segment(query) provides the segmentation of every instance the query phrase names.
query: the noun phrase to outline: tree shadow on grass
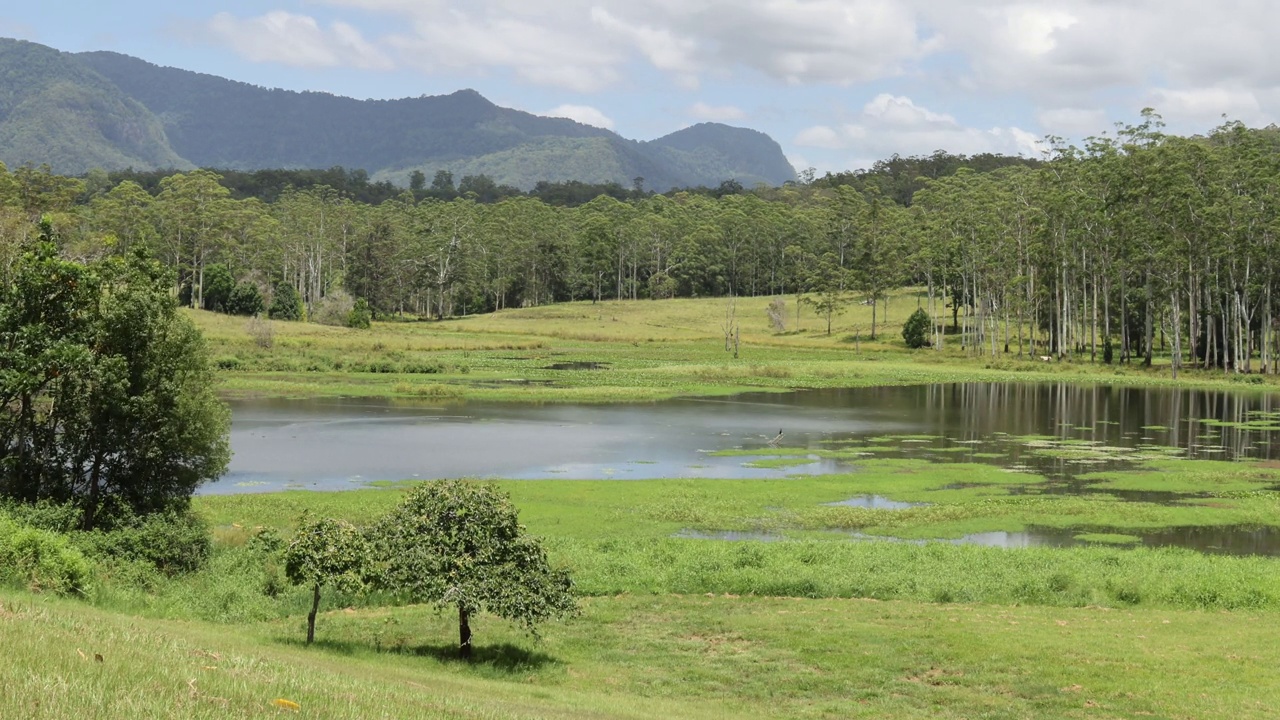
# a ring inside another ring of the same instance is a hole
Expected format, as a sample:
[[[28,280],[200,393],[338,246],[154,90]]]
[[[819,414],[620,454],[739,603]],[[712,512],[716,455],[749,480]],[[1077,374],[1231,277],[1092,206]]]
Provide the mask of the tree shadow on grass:
[[[474,645],[471,659],[460,658],[457,644],[424,645],[406,649],[402,652],[420,657],[431,657],[442,663],[478,667],[484,667],[505,673],[518,673],[541,669],[560,664],[559,659],[547,654],[509,643],[503,643],[494,645]]]
[[[560,660],[548,654],[509,643],[491,645],[475,644],[471,659],[460,658],[457,644],[437,644],[414,646],[399,645],[376,647],[368,643],[318,638],[309,646],[300,638],[275,637],[275,643],[300,649],[309,647],[324,652],[347,657],[370,653],[431,658],[443,664],[484,668],[504,674],[514,674],[538,670],[562,664]]]

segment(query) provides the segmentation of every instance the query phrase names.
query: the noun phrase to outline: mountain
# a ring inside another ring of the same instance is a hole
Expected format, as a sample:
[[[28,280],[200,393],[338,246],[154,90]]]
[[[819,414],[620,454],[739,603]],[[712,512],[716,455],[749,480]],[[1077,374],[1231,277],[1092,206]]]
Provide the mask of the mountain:
[[[405,185],[415,169],[432,178],[437,170],[450,170],[455,178],[484,173],[500,183],[528,189],[541,180],[630,183],[641,176],[649,189],[718,184],[732,178],[747,186],[760,182],[776,186],[796,177],[778,145],[764,133],[714,124],[698,125],[649,142],[630,141],[610,131],[559,118],[549,118],[497,106],[471,89],[446,95],[390,100],[359,100],[318,92],[298,92],[264,88],[209,75],[157,65],[112,51],[68,54],[28,42],[0,40],[0,158],[7,163],[47,162],[60,172],[79,173],[91,167],[146,169],[195,166],[244,170],[279,168],[364,168],[376,179]]]
[[[0,160],[12,167],[27,162],[48,163],[62,173],[81,173],[91,168],[158,167],[189,168],[193,166],[170,148],[162,124],[148,109],[73,56],[29,41],[0,40]]]

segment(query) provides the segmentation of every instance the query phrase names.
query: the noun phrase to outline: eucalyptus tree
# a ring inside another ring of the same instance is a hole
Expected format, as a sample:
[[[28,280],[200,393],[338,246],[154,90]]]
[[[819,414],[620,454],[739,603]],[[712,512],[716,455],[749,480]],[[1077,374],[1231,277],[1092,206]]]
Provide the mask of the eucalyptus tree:
[[[887,298],[890,290],[900,287],[902,278],[902,261],[907,249],[907,243],[905,211],[879,194],[878,189],[872,188],[867,193],[865,214],[853,255],[852,276],[858,288],[866,297],[872,306],[871,340],[876,339],[878,312],[883,302],[887,321]]]
[[[159,235],[157,229],[156,200],[140,186],[133,181],[123,181],[91,201],[88,210],[96,230],[101,234],[113,236],[116,240],[115,251],[126,252],[135,247],[155,248]]]
[[[164,178],[160,183],[161,189],[156,201],[162,252],[175,272],[174,280],[178,288],[187,283],[191,290],[189,305],[197,307],[202,304],[203,273],[206,264],[215,260],[231,205],[230,192],[219,182],[220,176],[208,170],[197,170],[186,174],[178,174]]]
[[[317,302],[340,279],[346,267],[347,248],[356,233],[351,202],[329,186],[317,186],[303,190],[287,189],[272,206],[273,215],[279,223],[279,238],[282,250],[278,272],[286,281],[291,282],[307,303]],[[395,202],[404,202],[402,197]]]
[[[614,286],[613,298],[621,299],[636,296],[631,269],[639,266],[637,235],[626,231],[629,223],[635,213],[635,208],[606,195],[602,195],[579,207],[577,211],[581,235],[580,239],[588,244],[587,251],[590,257],[600,260],[608,257],[610,269],[605,271],[603,262],[594,265],[596,298],[601,299],[605,273],[611,274]]]

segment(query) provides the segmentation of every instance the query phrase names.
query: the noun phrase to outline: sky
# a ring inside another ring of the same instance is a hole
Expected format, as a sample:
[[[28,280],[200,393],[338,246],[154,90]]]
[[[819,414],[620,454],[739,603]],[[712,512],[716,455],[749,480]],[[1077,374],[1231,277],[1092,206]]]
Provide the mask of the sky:
[[[628,138],[649,140],[705,120],[758,129],[778,140],[792,165],[821,173],[862,168],[891,155],[992,152],[1040,156],[1046,135],[1077,141],[1138,121],[1142,108],[1156,108],[1172,133],[1205,133],[1228,118],[1259,127],[1280,118],[1280,4],[1269,0],[1070,0],[1051,2],[995,0],[183,0],[42,0],[0,5],[0,36],[24,38],[66,51],[111,50],[167,65],[265,86],[380,99],[443,94],[470,87],[500,105],[609,128]]]

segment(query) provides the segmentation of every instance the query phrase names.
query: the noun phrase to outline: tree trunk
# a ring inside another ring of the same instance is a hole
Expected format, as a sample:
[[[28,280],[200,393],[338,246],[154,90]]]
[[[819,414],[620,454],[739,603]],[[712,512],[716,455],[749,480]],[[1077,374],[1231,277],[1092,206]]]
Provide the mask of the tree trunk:
[[[321,597],[321,591],[320,584],[316,583],[313,587],[313,601],[311,609],[308,615],[307,645],[312,644],[314,640],[315,622]]]
[[[1151,273],[1149,269],[1146,274],[1145,293],[1144,324],[1144,354],[1143,367],[1151,367],[1153,359],[1154,345],[1154,333],[1153,300],[1151,277]]]
[[[459,656],[463,659],[470,659],[472,656],[472,633],[469,624],[469,612],[464,608],[459,605]]]

